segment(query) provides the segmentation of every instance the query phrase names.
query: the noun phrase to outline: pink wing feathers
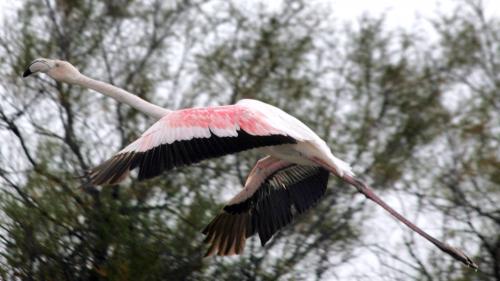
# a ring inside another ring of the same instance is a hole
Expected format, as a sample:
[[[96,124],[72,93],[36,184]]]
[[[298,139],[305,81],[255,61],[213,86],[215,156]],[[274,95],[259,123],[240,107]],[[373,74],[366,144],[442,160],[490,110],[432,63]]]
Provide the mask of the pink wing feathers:
[[[293,134],[275,125],[276,121],[271,122],[265,111],[255,110],[250,106],[235,104],[235,105],[185,109],[171,112],[158,121],[151,127],[138,139],[126,147],[110,159],[90,171],[91,183],[96,185],[117,183],[123,179],[125,174],[137,167],[139,168],[139,180],[156,176],[162,172],[173,168],[198,162],[202,160],[225,155],[259,147],[295,143],[301,140]]]

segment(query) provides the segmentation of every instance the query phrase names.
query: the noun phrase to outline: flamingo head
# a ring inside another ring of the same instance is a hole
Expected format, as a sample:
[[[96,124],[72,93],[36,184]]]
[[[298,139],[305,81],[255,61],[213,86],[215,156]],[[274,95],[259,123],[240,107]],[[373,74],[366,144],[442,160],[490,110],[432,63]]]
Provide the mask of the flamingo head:
[[[80,73],[73,65],[66,61],[60,60],[42,58],[38,58],[33,61],[28,67],[23,74],[23,77],[26,77],[36,73],[44,73],[52,78],[57,81],[63,82],[70,83],[74,82],[79,77]]]

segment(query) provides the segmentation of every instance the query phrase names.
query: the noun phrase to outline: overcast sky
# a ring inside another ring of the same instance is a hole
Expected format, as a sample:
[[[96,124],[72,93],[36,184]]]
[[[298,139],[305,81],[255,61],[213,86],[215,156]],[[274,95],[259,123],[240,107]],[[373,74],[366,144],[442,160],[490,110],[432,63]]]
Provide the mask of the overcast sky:
[[[447,13],[455,6],[456,0],[422,0],[416,1],[394,0],[311,0],[312,3],[330,6],[335,16],[339,19],[349,21],[357,19],[364,13],[368,13],[374,15],[378,15],[382,13],[387,13],[387,26],[394,27],[409,27],[414,26],[417,18],[428,18],[438,11]],[[16,1],[0,0],[0,20],[3,20],[6,14],[11,14],[21,5],[22,1]],[[486,11],[490,13],[489,15],[495,14],[500,15],[500,0],[483,0],[484,5],[487,7]],[[278,0],[273,0],[269,1],[262,1],[273,6],[278,6],[284,1]]]
[[[430,18],[437,13],[450,13],[459,1],[455,0],[422,0],[416,1],[394,0],[309,0],[314,5],[328,6],[331,9],[333,16],[341,21],[350,22],[357,20],[364,14],[375,15],[386,14],[386,25],[389,29],[398,28],[416,28],[426,30],[430,30],[429,23],[425,20]],[[20,7],[23,1],[14,1],[0,0],[0,28],[3,24],[3,20],[6,16],[14,14],[16,9]],[[500,0],[482,0],[486,8],[487,17],[494,15],[500,15]],[[278,7],[284,2],[281,0],[255,0],[255,2],[260,1],[272,7]],[[237,0],[233,0],[235,2],[246,3],[250,3],[253,1]]]
[[[347,20],[352,20],[367,12],[373,15],[377,15],[381,13],[387,13],[387,23],[392,27],[409,27],[415,24],[415,19],[422,18],[428,18],[437,13],[437,11],[446,13],[451,11],[458,1],[448,0],[423,0],[415,1],[393,0],[317,0],[313,0],[317,2],[330,2],[333,9],[338,17]],[[498,14],[500,13],[500,1],[496,0],[483,0],[488,12]]]

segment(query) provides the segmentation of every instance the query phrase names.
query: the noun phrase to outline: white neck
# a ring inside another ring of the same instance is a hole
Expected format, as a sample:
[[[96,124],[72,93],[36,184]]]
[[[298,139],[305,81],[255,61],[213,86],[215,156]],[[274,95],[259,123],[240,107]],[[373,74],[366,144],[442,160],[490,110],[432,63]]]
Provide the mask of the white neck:
[[[111,97],[121,102],[125,103],[146,114],[154,118],[159,119],[166,115],[171,111],[146,101],[135,95],[131,93],[110,84],[90,78],[82,74],[78,78],[74,80],[74,84],[89,88],[107,96]]]

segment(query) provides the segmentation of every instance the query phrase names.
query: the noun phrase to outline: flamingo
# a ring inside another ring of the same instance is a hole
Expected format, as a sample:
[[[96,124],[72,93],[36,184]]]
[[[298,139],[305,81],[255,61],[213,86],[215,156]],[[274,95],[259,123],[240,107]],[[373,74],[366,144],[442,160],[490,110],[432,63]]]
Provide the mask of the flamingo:
[[[330,174],[334,175],[380,206],[401,222],[449,255],[468,266],[477,269],[477,265],[463,252],[436,239],[412,223],[382,200],[367,184],[355,177],[350,165],[333,155],[326,143],[302,122],[278,108],[256,100],[244,99],[232,105],[215,106],[183,109],[172,111],[150,103],[116,86],[84,76],[68,61],[40,58],[33,61],[24,73],[23,78],[35,73],[44,73],[55,80],[88,88],[127,104],[157,120],[154,124],[139,137],[108,160],[91,170],[88,175],[91,185],[112,185],[123,181],[131,170],[138,168],[138,180],[145,180],[177,167],[188,165],[207,159],[255,148],[268,155],[258,161],[251,171],[242,190],[232,198],[202,232],[206,235],[205,242],[209,244],[206,256],[215,255],[227,256],[242,253],[248,237],[257,233],[263,246],[279,230],[290,223],[294,217],[308,210],[324,195]]]

